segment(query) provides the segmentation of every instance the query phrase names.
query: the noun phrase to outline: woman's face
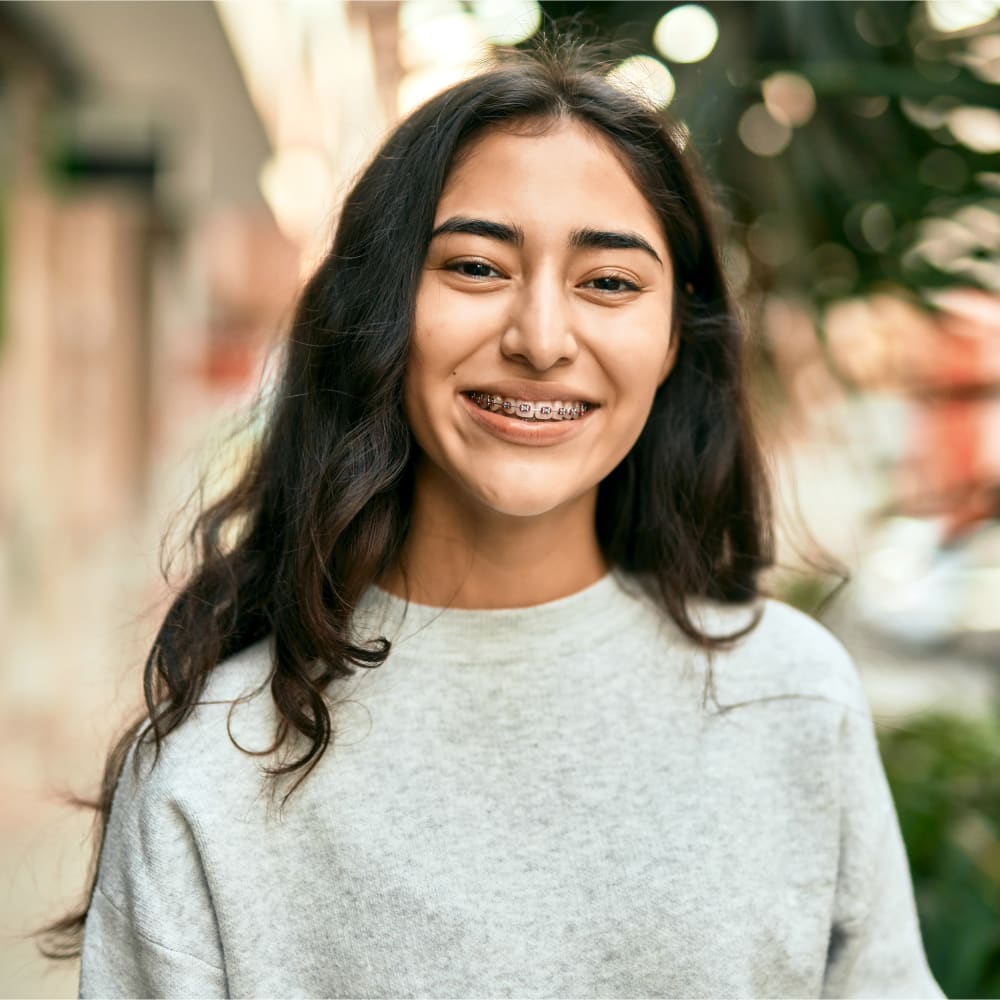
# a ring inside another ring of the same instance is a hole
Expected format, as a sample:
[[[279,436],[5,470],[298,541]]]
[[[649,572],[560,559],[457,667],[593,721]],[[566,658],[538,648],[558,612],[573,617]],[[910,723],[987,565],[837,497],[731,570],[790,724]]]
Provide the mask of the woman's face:
[[[558,123],[542,136],[492,130],[472,141],[447,179],[434,219],[434,230],[419,287],[405,389],[405,409],[415,440],[423,453],[416,484],[448,500],[525,518],[549,513],[591,494],[632,448],[648,416],[655,391],[669,373],[677,349],[671,338],[673,268],[657,216],[604,139],[577,123]]]

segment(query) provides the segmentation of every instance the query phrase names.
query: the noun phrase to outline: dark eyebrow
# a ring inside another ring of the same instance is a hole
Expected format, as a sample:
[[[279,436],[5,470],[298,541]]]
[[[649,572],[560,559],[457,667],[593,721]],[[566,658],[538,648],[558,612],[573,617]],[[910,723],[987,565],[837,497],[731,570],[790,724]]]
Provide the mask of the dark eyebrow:
[[[483,219],[455,216],[448,219],[433,230],[431,240],[440,235],[459,233],[479,236],[520,247],[524,244],[524,232],[520,227]],[[586,228],[572,231],[569,245],[575,249],[637,249],[646,252],[662,265],[662,260],[650,244],[642,237],[635,233],[598,230]]]
[[[521,247],[524,241],[524,231],[519,227],[482,219],[455,216],[450,218],[434,229],[431,235],[431,240],[440,235],[458,233],[480,236]]]
[[[574,248],[619,249],[636,249],[644,251],[650,255],[662,265],[662,261],[651,245],[642,237],[635,233],[585,229],[572,231],[570,245]]]

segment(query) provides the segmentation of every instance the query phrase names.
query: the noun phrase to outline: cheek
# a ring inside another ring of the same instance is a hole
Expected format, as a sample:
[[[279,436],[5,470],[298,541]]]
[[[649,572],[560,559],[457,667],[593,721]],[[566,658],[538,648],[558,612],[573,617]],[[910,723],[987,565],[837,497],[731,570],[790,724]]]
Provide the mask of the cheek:
[[[651,404],[653,397],[672,367],[674,352],[669,333],[665,330],[637,336],[634,328],[630,336],[621,342],[628,346],[614,353],[605,352],[602,366],[614,385],[618,403],[628,409],[641,409]]]
[[[664,382],[673,366],[679,341],[679,332],[674,329],[673,317],[670,310],[666,309],[658,313],[656,320],[643,350],[642,380],[648,384],[650,399]]]
[[[451,420],[450,409],[453,402],[454,373],[460,362],[453,351],[448,350],[449,342],[447,331],[439,327],[421,326],[418,322],[412,336],[403,383],[403,410],[415,442],[422,451],[439,457],[447,426]]]
[[[436,281],[432,275],[425,278],[418,292],[414,312],[414,324],[409,349],[404,387],[404,407],[412,425],[418,419],[427,424],[436,412],[439,420],[447,418],[457,386],[471,371],[482,370],[484,356],[492,357],[499,333],[503,330],[504,305],[499,296],[463,294]]]
[[[424,451],[431,444],[429,437],[436,422],[433,415],[434,400],[430,388],[434,381],[432,370],[428,368],[429,358],[425,339],[416,330],[411,341],[403,383],[403,411],[415,442]]]
[[[414,324],[409,347],[404,385],[404,400],[407,413],[412,417],[414,411],[425,411],[430,404],[431,389],[451,370],[453,360],[450,349],[453,341],[443,312],[438,304],[441,296],[435,289],[426,290],[422,288],[417,299],[414,314]]]

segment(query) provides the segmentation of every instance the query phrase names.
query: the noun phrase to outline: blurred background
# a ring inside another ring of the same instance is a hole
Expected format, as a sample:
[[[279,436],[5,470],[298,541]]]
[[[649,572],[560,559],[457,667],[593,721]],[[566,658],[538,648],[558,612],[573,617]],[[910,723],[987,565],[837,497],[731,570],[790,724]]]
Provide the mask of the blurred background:
[[[611,78],[668,110],[703,158],[719,197],[726,268],[745,315],[758,403],[780,505],[780,563],[768,581],[771,591],[822,619],[854,653],[876,714],[882,750],[906,837],[930,963],[948,996],[1000,997],[1000,15],[996,0],[570,3],[523,0],[256,0],[252,2],[34,2],[0,3],[0,747],[0,990],[4,996],[76,996],[77,967],[42,961],[26,932],[76,902],[89,860],[90,816],[60,803],[60,792],[92,794],[111,739],[141,702],[140,671],[168,593],[159,571],[159,541],[203,472],[216,489],[256,429],[236,422],[266,380],[298,287],[327,244],[341,195],[387,129],[412,107],[487,61],[494,46],[528,44],[548,19],[614,44]],[[838,564],[850,581],[830,600],[838,581]]]

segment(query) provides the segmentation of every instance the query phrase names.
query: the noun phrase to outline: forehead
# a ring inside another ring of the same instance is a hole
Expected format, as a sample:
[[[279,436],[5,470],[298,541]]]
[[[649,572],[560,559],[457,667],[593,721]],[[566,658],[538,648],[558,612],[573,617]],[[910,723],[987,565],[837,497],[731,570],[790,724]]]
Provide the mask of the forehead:
[[[648,237],[662,238],[660,219],[639,188],[622,153],[601,132],[573,120],[490,128],[472,139],[457,155],[442,191],[435,223],[458,211],[518,212],[528,218],[513,220],[525,224],[535,221],[555,226],[560,224],[620,226],[623,222],[641,228]]]

